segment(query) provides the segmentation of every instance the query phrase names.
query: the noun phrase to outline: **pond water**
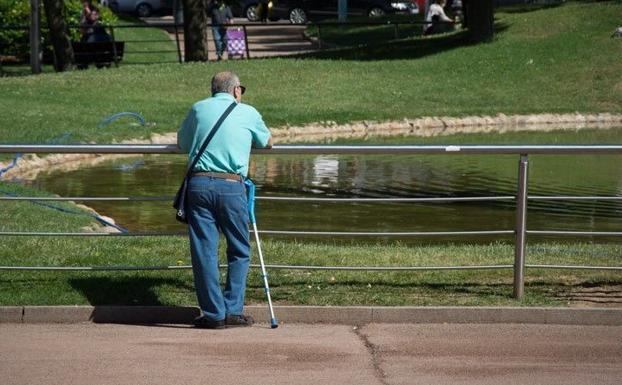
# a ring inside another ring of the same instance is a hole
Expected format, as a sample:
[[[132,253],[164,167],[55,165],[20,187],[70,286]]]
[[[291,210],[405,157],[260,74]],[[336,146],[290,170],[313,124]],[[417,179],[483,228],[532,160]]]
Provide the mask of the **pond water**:
[[[258,196],[315,197],[351,198],[514,196],[518,171],[518,155],[343,156],[321,155],[316,156],[270,155],[252,156],[251,175],[258,186]],[[375,232],[513,230],[515,218],[513,201],[445,203],[377,203],[313,202],[294,202],[259,200],[257,209],[258,225],[261,230],[355,231]],[[176,155],[151,155],[138,158],[127,158],[69,172],[54,172],[40,175],[32,184],[62,196],[173,196],[182,178],[185,167],[185,157]],[[530,156],[529,195],[622,196],[622,156],[535,156]],[[578,201],[538,200],[529,202],[528,230],[622,231],[622,201]],[[496,144],[621,143],[622,129],[495,135],[467,135],[428,139],[414,138],[376,139],[359,144],[491,144],[491,136]],[[133,231],[175,231],[184,229],[174,219],[170,200],[141,202],[84,202],[100,213],[114,218],[121,225]],[[455,236],[441,238],[409,238],[402,241],[414,242],[474,240]],[[494,238],[485,236],[475,238],[487,243]],[[383,239],[373,238],[374,243]]]

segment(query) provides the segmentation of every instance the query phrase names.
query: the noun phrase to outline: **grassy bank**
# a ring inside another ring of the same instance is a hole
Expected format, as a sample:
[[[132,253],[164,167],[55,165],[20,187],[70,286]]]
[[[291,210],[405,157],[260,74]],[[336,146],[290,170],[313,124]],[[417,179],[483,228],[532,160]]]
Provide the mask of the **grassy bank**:
[[[320,121],[385,120],[437,115],[519,114],[553,112],[622,112],[622,106],[622,43],[609,37],[622,18],[622,4],[611,2],[572,3],[558,7],[523,13],[497,13],[498,34],[491,44],[465,45],[460,34],[426,39],[413,38],[367,48],[324,52],[297,59],[273,59],[211,63],[147,65],[122,65],[119,69],[78,71],[70,73],[0,79],[0,140],[5,143],[26,142],[42,143],[67,133],[72,134],[67,141],[108,143],[114,140],[148,136],[155,132],[169,132],[175,130],[192,102],[209,95],[209,77],[218,70],[231,69],[239,73],[248,90],[245,100],[259,108],[270,127]],[[121,111],[141,112],[151,124],[144,127],[131,125],[127,120],[104,128],[96,128],[103,118]]]

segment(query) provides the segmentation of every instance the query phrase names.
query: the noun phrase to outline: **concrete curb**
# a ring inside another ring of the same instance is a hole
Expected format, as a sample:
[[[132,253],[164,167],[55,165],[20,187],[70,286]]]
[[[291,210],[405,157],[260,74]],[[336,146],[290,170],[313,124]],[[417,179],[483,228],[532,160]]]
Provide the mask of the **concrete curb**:
[[[363,307],[301,306],[275,306],[275,313],[280,322],[291,323],[322,323],[329,324],[362,325],[372,323],[505,323],[622,326],[622,308],[559,308],[487,307]],[[137,306],[14,306],[0,308],[0,323],[78,323],[85,322],[135,324],[165,324],[172,323],[189,324],[199,313],[197,307]],[[253,316],[258,322],[269,322],[267,306],[246,306],[246,313]]]

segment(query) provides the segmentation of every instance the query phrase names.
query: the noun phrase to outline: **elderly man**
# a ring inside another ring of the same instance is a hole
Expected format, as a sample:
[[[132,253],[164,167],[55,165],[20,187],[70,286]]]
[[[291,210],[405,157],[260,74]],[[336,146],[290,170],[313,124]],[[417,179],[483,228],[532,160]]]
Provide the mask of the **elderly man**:
[[[248,225],[249,221],[246,192],[243,180],[247,176],[251,147],[268,148],[272,146],[271,134],[257,110],[251,106],[240,102],[246,88],[240,84],[238,76],[231,72],[220,72],[212,78],[211,87],[212,97],[196,102],[189,111],[178,133],[178,146],[184,151],[189,153],[189,163],[193,160],[208,134],[228,107],[233,108],[221,125],[196,164],[188,186],[188,220],[193,272],[198,301],[202,314],[193,322],[197,327],[215,329],[239,326],[250,326],[254,323],[252,317],[243,315],[243,309],[250,250]],[[225,289],[221,290],[218,263],[218,251],[219,229],[227,240],[226,252],[228,265]]]

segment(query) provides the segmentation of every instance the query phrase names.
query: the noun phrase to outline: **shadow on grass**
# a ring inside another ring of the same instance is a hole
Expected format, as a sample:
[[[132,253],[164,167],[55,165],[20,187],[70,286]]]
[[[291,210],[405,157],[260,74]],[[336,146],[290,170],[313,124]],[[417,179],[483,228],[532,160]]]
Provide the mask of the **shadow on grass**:
[[[533,3],[528,3],[505,6],[500,8],[504,13],[515,14],[520,14],[549,9],[558,7],[564,4],[565,2],[561,0],[557,0],[546,3],[539,4],[535,2]],[[591,0],[588,2],[596,2],[595,0]]]
[[[195,289],[188,286],[178,279],[172,278],[148,277],[86,277],[82,278],[72,278],[68,281],[74,289],[83,293],[91,305],[116,305],[135,306],[139,305],[146,306],[160,306],[164,305],[155,290],[155,288],[163,286],[176,287],[182,286],[183,290],[193,291]]]
[[[301,59],[351,60],[363,61],[417,59],[455,49],[478,44],[472,41],[467,30],[463,30],[458,32],[427,37],[418,37],[386,42],[377,42],[366,45],[354,47],[340,48],[303,54],[291,57]],[[504,23],[495,23],[495,33],[501,33],[508,29],[508,25]]]

